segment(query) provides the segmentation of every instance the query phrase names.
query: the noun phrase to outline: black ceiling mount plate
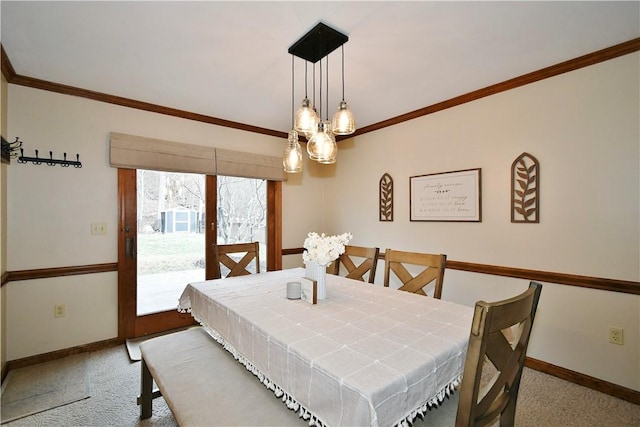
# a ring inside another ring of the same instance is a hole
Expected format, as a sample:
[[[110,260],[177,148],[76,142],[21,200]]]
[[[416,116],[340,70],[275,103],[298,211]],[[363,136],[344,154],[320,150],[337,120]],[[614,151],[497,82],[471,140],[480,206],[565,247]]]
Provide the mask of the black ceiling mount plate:
[[[288,53],[304,59],[313,63],[315,63],[348,41],[348,37],[334,29],[320,22],[306,34],[297,41],[288,49]]]

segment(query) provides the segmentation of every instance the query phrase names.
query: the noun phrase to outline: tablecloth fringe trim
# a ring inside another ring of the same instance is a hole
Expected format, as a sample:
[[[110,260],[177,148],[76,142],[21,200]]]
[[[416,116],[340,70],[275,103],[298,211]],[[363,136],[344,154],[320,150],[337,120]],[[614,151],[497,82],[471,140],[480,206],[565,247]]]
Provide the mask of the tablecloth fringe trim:
[[[438,407],[445,399],[454,394],[457,388],[461,383],[462,379],[462,375],[460,375],[442,389],[431,399],[412,411],[408,416],[396,423],[394,427],[410,427],[417,416],[424,417],[425,414],[432,409]]]
[[[272,391],[277,398],[281,399],[288,409],[292,410],[298,414],[300,418],[308,422],[309,427],[328,427],[310,411],[297,401],[289,394],[272,381],[253,364],[235,349],[236,348],[217,332],[198,317],[194,316],[194,319],[201,324],[216,341],[250,372],[255,375],[262,384],[268,389]],[[188,312],[192,312],[189,308]]]

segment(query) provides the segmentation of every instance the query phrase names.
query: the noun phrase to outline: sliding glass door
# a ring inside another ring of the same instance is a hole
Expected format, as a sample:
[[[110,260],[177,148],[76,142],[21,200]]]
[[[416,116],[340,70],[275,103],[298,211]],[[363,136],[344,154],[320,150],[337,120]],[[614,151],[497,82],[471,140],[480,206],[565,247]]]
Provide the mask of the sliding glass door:
[[[242,243],[258,241],[260,245],[260,271],[266,271],[267,258],[266,253],[267,209],[267,181],[263,179],[253,179],[223,176],[217,176],[217,243],[222,244]]]
[[[204,175],[143,170],[137,170],[137,177],[137,312],[138,316],[176,309],[178,299],[187,283],[205,281],[205,246],[206,196]]]
[[[279,239],[275,238],[279,222],[276,207],[280,205],[280,183],[257,179],[166,172],[147,170],[119,169],[119,244],[118,248],[119,336],[125,338],[140,336],[188,325],[194,323],[190,314],[178,313],[176,309],[178,299],[187,284],[213,278],[209,247],[215,243],[260,242],[261,272],[280,267],[273,253],[280,251]]]

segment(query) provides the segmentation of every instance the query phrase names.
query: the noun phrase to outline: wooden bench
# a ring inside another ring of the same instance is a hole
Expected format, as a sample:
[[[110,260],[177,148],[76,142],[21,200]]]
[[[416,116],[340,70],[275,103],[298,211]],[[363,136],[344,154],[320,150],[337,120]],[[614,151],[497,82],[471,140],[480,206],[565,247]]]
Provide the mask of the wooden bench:
[[[141,379],[141,394],[137,402],[141,407],[141,419],[152,417],[152,399],[162,395],[180,426],[296,426],[309,425],[295,411],[291,410],[240,363],[202,328],[194,328],[146,340],[140,346],[142,358]],[[153,391],[154,379],[159,390]]]

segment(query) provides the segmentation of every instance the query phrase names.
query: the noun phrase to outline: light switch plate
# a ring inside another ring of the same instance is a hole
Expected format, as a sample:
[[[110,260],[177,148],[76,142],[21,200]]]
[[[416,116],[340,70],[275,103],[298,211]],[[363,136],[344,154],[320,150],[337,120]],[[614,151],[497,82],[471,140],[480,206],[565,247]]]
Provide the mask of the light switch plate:
[[[106,222],[92,222],[91,225],[91,235],[106,235],[107,233],[107,227]]]

